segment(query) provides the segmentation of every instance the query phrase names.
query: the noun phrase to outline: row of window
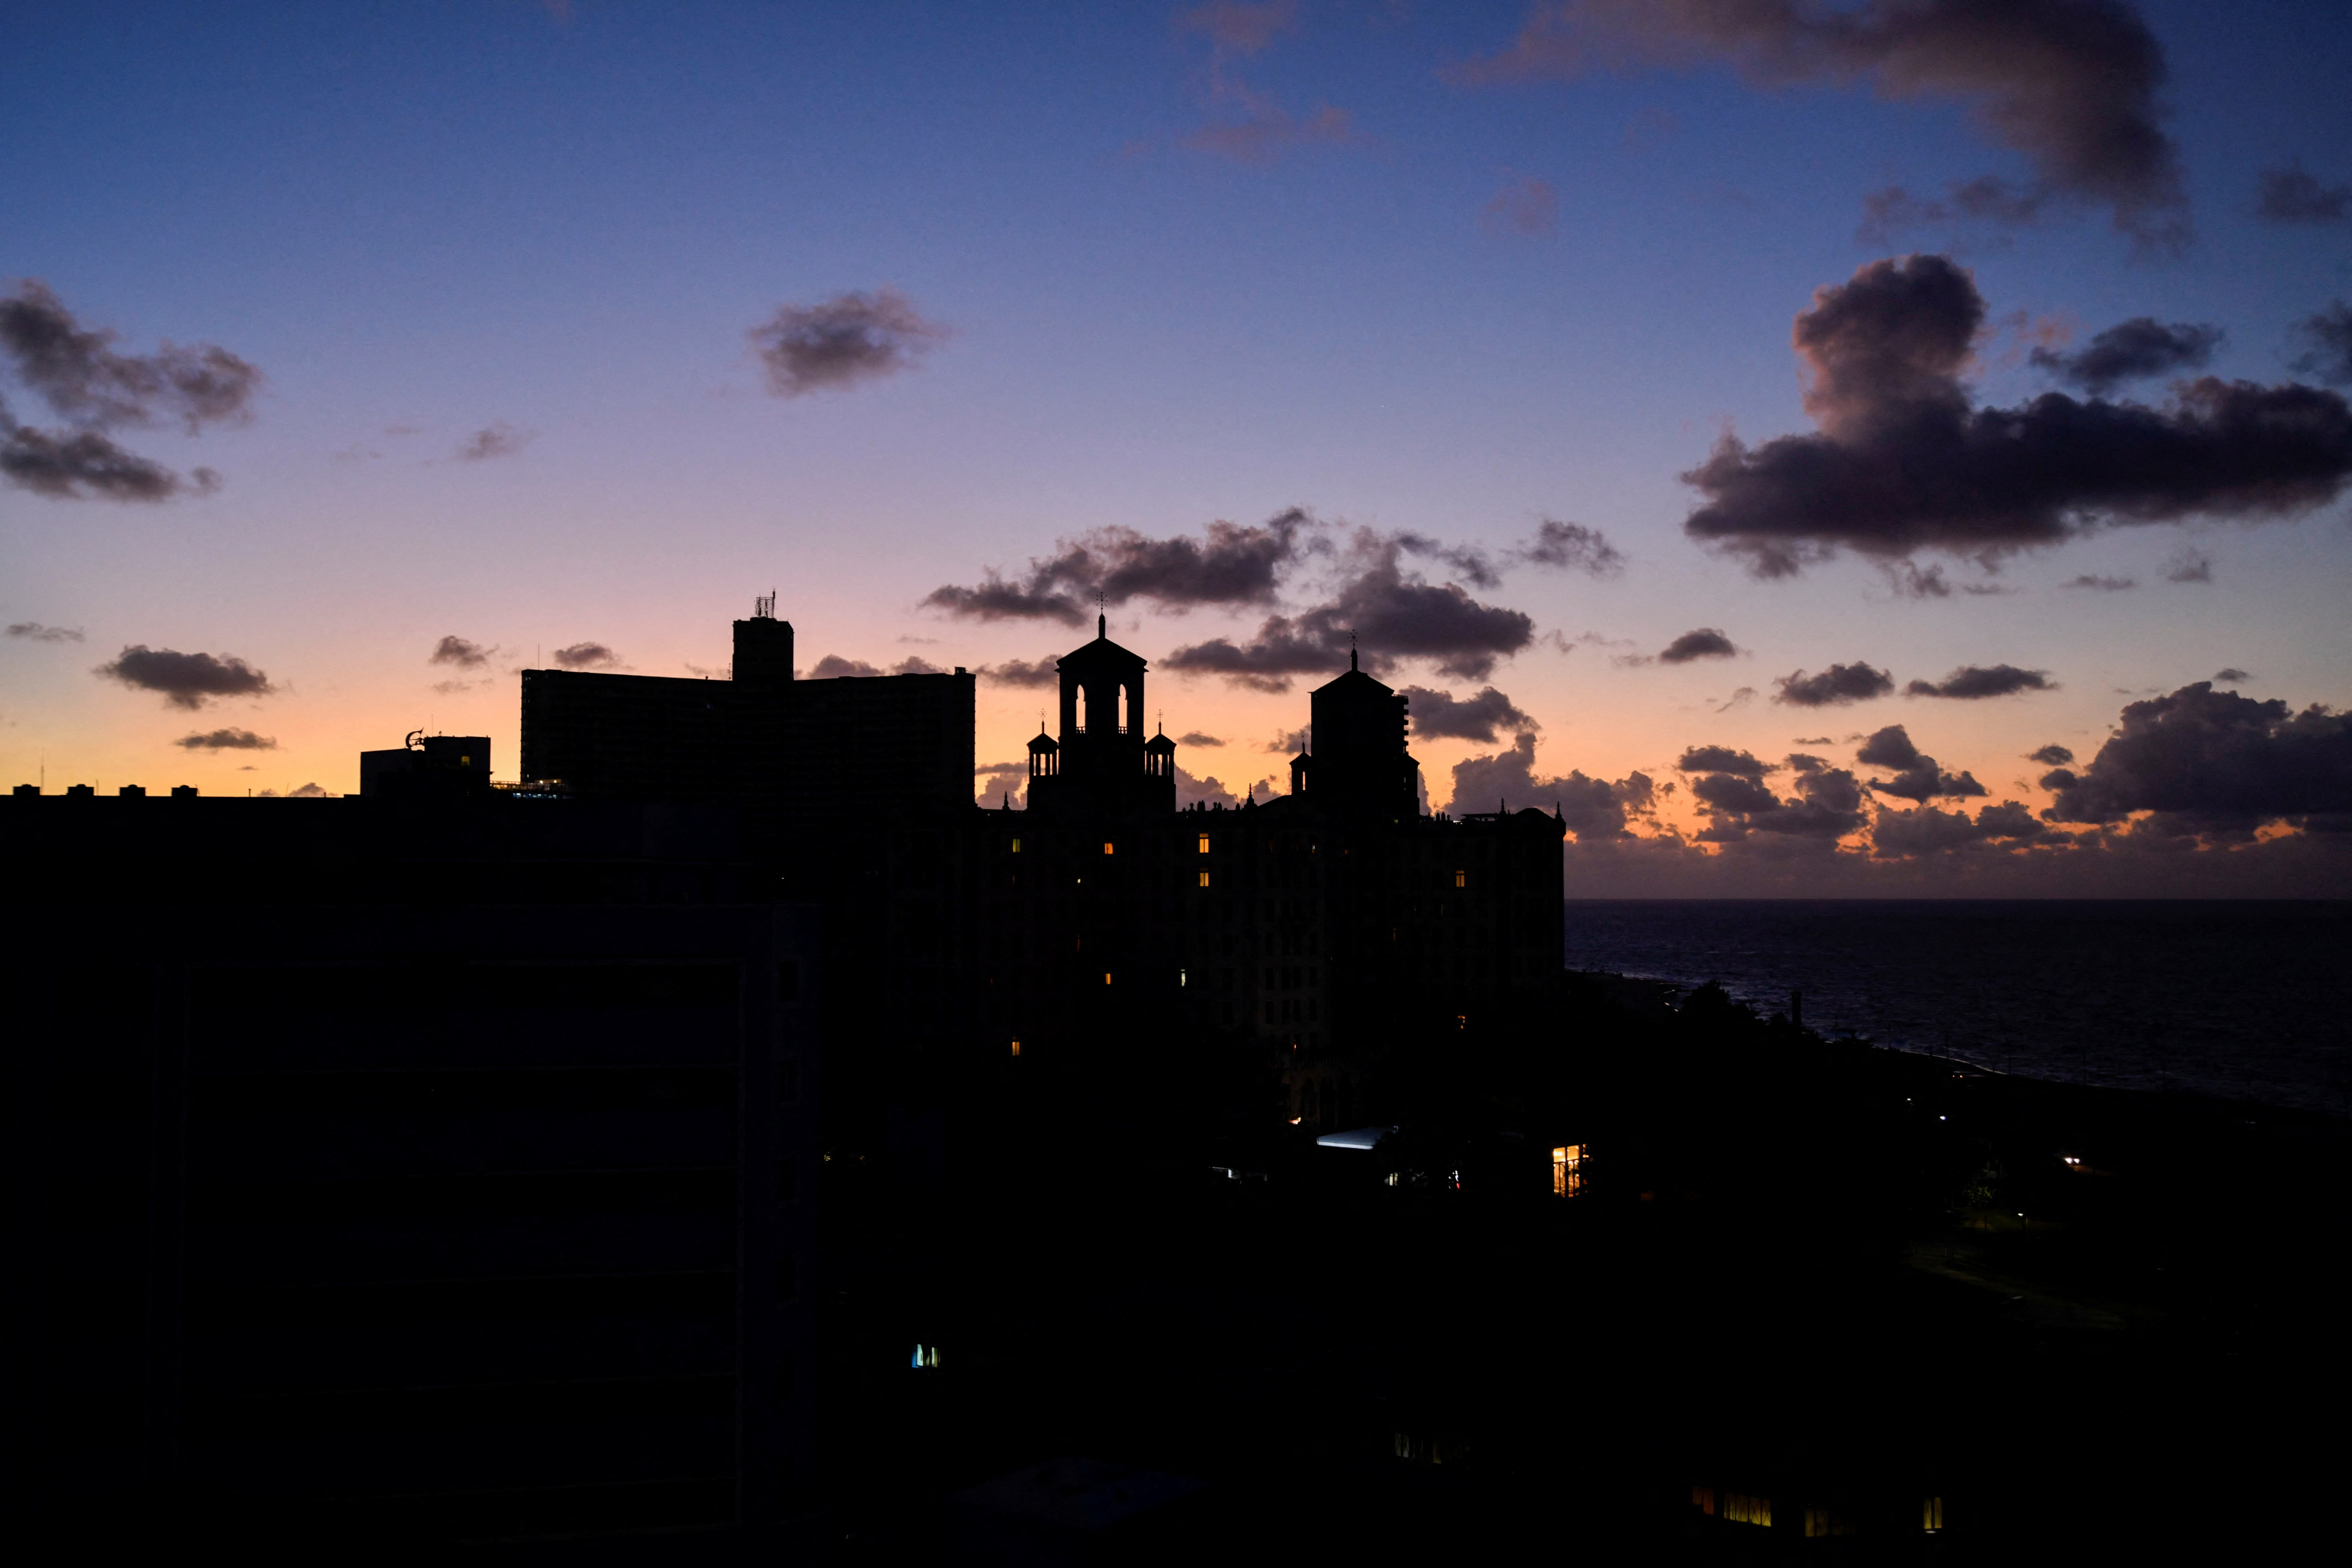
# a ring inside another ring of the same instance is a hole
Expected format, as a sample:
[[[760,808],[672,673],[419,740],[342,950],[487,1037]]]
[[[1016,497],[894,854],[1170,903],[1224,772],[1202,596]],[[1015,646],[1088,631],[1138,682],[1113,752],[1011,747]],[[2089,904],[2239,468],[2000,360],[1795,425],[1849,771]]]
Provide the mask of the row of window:
[[[1721,1496],[1720,1516],[1731,1521],[1769,1527],[1773,1524],[1772,1503],[1769,1498],[1727,1491]],[[1826,1507],[1809,1506],[1802,1512],[1802,1531],[1807,1538],[1858,1534],[1852,1519]],[[1939,1496],[1922,1500],[1919,1527],[1927,1532],[1939,1532],[1944,1527],[1943,1500]],[[1704,1514],[1714,1517],[1719,1512],[1715,1489],[1696,1485],[1691,1488],[1691,1505]]]

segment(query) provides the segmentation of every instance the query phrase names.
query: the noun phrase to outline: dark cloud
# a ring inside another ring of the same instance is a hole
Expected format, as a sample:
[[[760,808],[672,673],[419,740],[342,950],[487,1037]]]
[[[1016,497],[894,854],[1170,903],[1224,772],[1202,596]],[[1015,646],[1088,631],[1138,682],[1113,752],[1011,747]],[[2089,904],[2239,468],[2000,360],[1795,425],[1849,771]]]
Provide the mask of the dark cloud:
[[[1540,566],[1578,571],[1599,580],[1622,574],[1626,557],[1600,531],[1577,523],[1545,518],[1528,542],[1513,549],[1512,560]]]
[[[767,370],[770,390],[778,396],[793,397],[820,391],[839,390],[915,368],[922,356],[951,334],[949,328],[923,318],[903,294],[887,286],[871,292],[849,291],[815,304],[782,306],[771,320],[748,333]]]
[[[456,447],[455,457],[463,461],[481,461],[517,454],[535,437],[536,432],[516,429],[503,421],[499,421],[475,431]]]
[[[2053,821],[2112,824],[2141,812],[2155,813],[2161,826],[2177,833],[2241,840],[2264,825],[2280,822],[2308,829],[2352,830],[2352,716],[2315,705],[2294,713],[2280,700],[2255,700],[2198,681],[2168,694],[2127,704],[2114,734],[2077,775],[2062,786],[2048,816]]]
[[[1656,655],[1659,663],[1680,664],[1700,659],[1736,657],[1741,652],[1721,629],[1710,627],[1701,627],[1681,634]]]
[[[1214,748],[1223,747],[1226,742],[1221,738],[1195,731],[1188,732],[1179,737],[1177,743],[1183,746]]]
[[[1718,713],[1726,712],[1744,706],[1752,700],[1757,694],[1755,688],[1743,686],[1735,689],[1727,700],[1714,710]]]
[[[2217,672],[2212,679],[2218,682],[2242,683],[2252,679],[2248,671],[2230,666]]]
[[[1760,782],[1774,767],[1745,751],[1717,745],[1696,745],[1687,748],[1675,764],[1677,770],[1685,773],[1724,773]]]
[[[998,684],[1026,688],[1056,687],[1058,680],[1057,658],[1049,656],[1034,661],[1005,660],[996,665],[981,667],[977,672],[981,679]]]
[[[2043,746],[2028,754],[2029,760],[2049,766],[2062,766],[2072,763],[2076,757],[2070,748],[2059,743],[2052,743]]]
[[[1258,525],[1243,526],[1221,520],[1209,524],[1201,537],[1152,538],[1117,525],[1056,542],[1055,554],[1031,560],[1026,573],[1013,580],[990,568],[978,585],[943,585],[926,596],[922,604],[959,616],[983,620],[1046,619],[1081,627],[1091,618],[1098,600],[1119,605],[1139,597],[1168,610],[1272,604],[1284,576],[1306,558],[1327,549],[1324,526],[1302,509],[1291,508]],[[1434,543],[1409,535],[1414,545],[1434,550]]]
[[[885,673],[877,667],[866,661],[848,659],[837,655],[828,654],[821,658],[809,673],[809,678],[821,679],[848,678],[876,678]]]
[[[2102,592],[2120,592],[2133,590],[2137,586],[2136,579],[2123,576],[2083,574],[2072,579],[2062,584],[2062,588]]]
[[[1469,758],[1454,765],[1450,809],[1456,812],[1490,811],[1500,805],[1513,810],[1554,805],[1579,843],[1631,839],[1630,820],[1654,814],[1657,792],[1651,779],[1637,771],[1614,783],[1572,771],[1565,776],[1538,776],[1534,771],[1536,736],[1522,731],[1509,750],[1492,755]]]
[[[1780,841],[1800,840],[1831,842],[1860,828],[1865,821],[1861,789],[1853,773],[1843,769],[1821,768],[1798,771],[1792,782],[1795,794],[1777,796],[1758,773],[1710,772],[1690,780],[1689,790],[1709,824],[1696,836],[1700,841],[1729,845],[1748,842],[1753,834],[1762,833]]]
[[[205,425],[247,423],[263,378],[257,368],[216,344],[164,345],[153,355],[125,355],[114,352],[115,331],[81,326],[47,286],[26,279],[11,296],[0,297],[0,351],[5,351],[21,383],[42,397],[58,416],[86,430],[149,426],[171,419],[194,434]]]
[[[1538,729],[1537,721],[1490,684],[1470,697],[1456,699],[1447,692],[1412,685],[1402,689],[1409,700],[1412,733],[1424,738],[1457,738],[1494,744],[1499,732],[1520,732]]]
[[[1992,849],[2011,850],[2033,845],[2071,840],[2071,837],[2038,822],[2025,806],[2012,800],[1981,807],[1972,821],[1965,809],[1948,813],[1927,805],[1909,811],[1881,811],[1873,825],[1872,853],[1878,858],[1917,858],[1959,851]]]
[[[606,645],[592,641],[584,641],[556,650],[551,656],[557,664],[567,669],[577,670],[607,669],[620,668],[621,662],[618,655]]]
[[[1024,759],[981,765],[974,768],[976,795],[982,805],[996,806],[1009,800],[1017,806],[1024,805],[1029,765]]]
[[[7,637],[46,643],[83,642],[85,634],[79,628],[48,626],[34,622],[10,624],[6,628]]]
[[[1818,772],[1827,769],[1832,765],[1827,759],[1807,753],[1794,752],[1788,755],[1784,760],[1782,766],[1798,773],[1808,773]]]
[[[1391,535],[1397,546],[1407,554],[1441,561],[1472,586],[1488,590],[1499,585],[1502,573],[1484,550],[1475,545],[1452,546],[1407,530]]]
[[[186,493],[206,494],[219,488],[219,476],[208,468],[196,468],[186,477],[126,449],[100,431],[89,429],[57,434],[17,424],[0,402],[0,476],[17,487],[55,499],[156,502]]]
[[[132,688],[162,693],[169,705],[192,710],[202,708],[208,700],[231,697],[265,697],[278,691],[263,672],[235,657],[150,648],[142,645],[126,646],[117,657],[93,672]]]
[[[2186,547],[2167,560],[2163,569],[2166,581],[2180,584],[2210,583],[2213,579],[2212,563],[2203,552]]]
[[[2081,349],[2070,353],[2038,345],[2029,355],[2030,363],[2097,396],[2103,396],[2123,383],[2200,368],[2209,363],[2224,334],[2219,326],[2178,322],[2168,325],[2143,315],[2101,331]]]
[[[1289,755],[1308,750],[1311,734],[1310,728],[1303,727],[1297,729],[1278,732],[1274,739],[1265,743],[1263,749],[1268,752]]]
[[[1956,775],[1940,771],[1937,760],[1919,752],[1901,724],[1887,726],[1869,735],[1855,754],[1855,762],[1866,766],[1895,770],[1894,778],[1870,781],[1868,786],[1874,792],[1923,803],[1933,798],[1982,796],[1988,792],[1967,772]]]
[[[1773,699],[1776,702],[1809,708],[1847,704],[1885,696],[1894,691],[1894,681],[1888,673],[1859,661],[1853,664],[1832,664],[1815,675],[1801,669],[1775,680],[1779,689]]]
[[[1270,616],[1245,644],[1221,637],[1175,649],[1161,663],[1169,669],[1219,675],[1258,690],[1284,691],[1297,674],[1336,671],[1356,638],[1367,667],[1383,672],[1403,659],[1427,659],[1439,673],[1463,680],[1486,679],[1498,659],[1517,653],[1535,640],[1534,622],[1523,612],[1477,602],[1457,584],[1433,585],[1403,571],[1397,539],[1359,530],[1349,552],[1348,572],[1331,598],[1297,615]]]
[[[2293,368],[2331,384],[2352,384],[2352,306],[2337,300],[2324,310],[2296,324],[2293,334],[2309,347],[2293,362]]]
[[[1948,100],[1966,103],[1985,136],[2028,157],[2036,171],[2034,186],[2006,199],[2032,205],[2057,195],[2105,206],[2119,227],[2145,241],[2169,241],[2181,231],[2184,202],[2175,147],[2159,124],[2158,93],[2167,74],[2161,47],[2134,10],[2118,0],[1864,0],[1848,5],[1800,5],[1789,0],[1569,0],[1538,5],[1509,48],[1448,73],[1463,82],[1507,81],[1567,75],[1632,62],[1675,64],[1714,57],[1727,59],[1753,82],[1769,89],[1818,81],[1868,85],[1880,98]]]
[[[227,750],[252,751],[278,749],[278,742],[274,738],[262,736],[251,731],[236,727],[225,727],[212,731],[191,733],[173,742],[182,748],[191,750],[224,751]]]
[[[1873,246],[1891,245],[1905,231],[1926,226],[1972,221],[2012,227],[2030,226],[2037,223],[2051,205],[2052,193],[2046,186],[2021,190],[1996,177],[1983,176],[1952,184],[1946,198],[1919,197],[1902,185],[1891,185],[1864,196],[1864,218],[1855,234],[1856,243]]]
[[[1707,499],[1685,522],[1690,537],[1746,557],[1758,576],[1787,576],[1846,547],[1890,560],[1933,549],[1989,560],[2010,551],[2055,543],[2101,526],[2166,521],[2199,515],[2251,520],[2304,510],[2334,500],[2352,479],[2352,410],[2339,395],[2294,384],[2268,387],[2208,377],[2179,385],[2168,409],[2046,394],[2016,409],[1972,408],[1961,375],[1986,312],[1970,275],[1942,256],[1918,256],[1866,264],[1845,284],[1822,289],[1795,324],[1795,347],[1812,373],[1804,402],[1820,432],[1775,438],[1752,448],[1727,434],[1703,464],[1682,476]]]
[[[1915,679],[1906,688],[1906,696],[1966,700],[2002,697],[2024,692],[2057,689],[2056,683],[2048,679],[2048,673],[2001,664],[1990,667],[1963,666],[1951,671],[1940,683]]]
[[[499,651],[497,647],[479,644],[453,634],[442,637],[428,658],[428,664],[451,666],[462,668],[478,668],[487,665]]]
[[[1241,797],[1226,787],[1214,776],[1195,777],[1180,765],[1175,770],[1178,805],[1181,807],[1200,804],[1221,805],[1228,807],[1238,805]]]
[[[2297,164],[2286,168],[2262,171],[2258,179],[2257,215],[2273,222],[2294,224],[2321,224],[2343,221],[2352,214],[2352,185],[2326,185]]]
[[[1480,224],[1489,233],[1515,236],[1537,236],[1550,233],[1556,226],[1559,205],[1558,191],[1547,182],[1532,176],[1518,175],[1511,178],[1480,210]]]

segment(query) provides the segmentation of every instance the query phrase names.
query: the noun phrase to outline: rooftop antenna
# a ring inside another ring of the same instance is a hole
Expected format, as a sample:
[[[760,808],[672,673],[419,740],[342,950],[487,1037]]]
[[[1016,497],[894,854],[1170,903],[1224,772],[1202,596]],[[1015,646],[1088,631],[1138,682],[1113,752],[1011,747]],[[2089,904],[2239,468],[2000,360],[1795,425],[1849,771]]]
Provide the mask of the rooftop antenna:
[[[1107,591],[1098,591],[1098,637],[1107,639]]]
[[[772,589],[768,595],[755,597],[754,619],[773,619],[776,599],[776,592]]]
[[[1357,645],[1357,633],[1351,629],[1350,636],[1350,670],[1355,672],[1359,669]]]

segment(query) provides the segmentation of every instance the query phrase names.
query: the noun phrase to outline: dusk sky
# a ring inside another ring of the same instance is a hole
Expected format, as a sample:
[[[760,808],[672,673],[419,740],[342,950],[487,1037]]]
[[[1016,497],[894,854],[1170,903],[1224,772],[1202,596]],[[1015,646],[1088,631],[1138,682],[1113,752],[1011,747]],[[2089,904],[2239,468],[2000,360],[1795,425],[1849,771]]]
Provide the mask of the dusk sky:
[[[1051,699],[1034,669],[1091,637],[1096,611],[1152,666],[1150,694],[1197,799],[1282,790],[1310,689],[1360,650],[1412,703],[1431,806],[1542,805],[1570,818],[1569,894],[2343,893],[2352,809],[2352,11],[2339,5],[1898,0],[850,6],[462,0],[401,6],[81,5],[20,10],[0,72],[0,783],[352,791],[359,753],[419,728],[492,736],[498,777],[515,776],[520,668],[725,674],[729,625],[772,588],[803,671],[980,668],[979,763],[1014,762]]]

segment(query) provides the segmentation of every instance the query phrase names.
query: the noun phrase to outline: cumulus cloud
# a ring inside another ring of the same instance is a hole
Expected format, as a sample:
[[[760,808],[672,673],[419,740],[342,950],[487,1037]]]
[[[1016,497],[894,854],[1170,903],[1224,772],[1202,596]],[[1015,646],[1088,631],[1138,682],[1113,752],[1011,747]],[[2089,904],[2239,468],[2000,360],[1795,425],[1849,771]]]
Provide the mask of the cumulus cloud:
[[[46,643],[82,642],[86,639],[81,629],[50,626],[35,622],[13,623],[6,627],[7,637]]]
[[[2048,393],[2016,409],[1973,408],[1961,377],[1986,312],[1970,275],[1944,257],[1927,255],[1867,263],[1847,283],[1817,289],[1812,308],[1796,318],[1794,346],[1811,374],[1804,402],[1819,433],[1777,437],[1752,448],[1727,433],[1706,461],[1682,477],[1706,498],[1685,522],[1691,538],[1745,556],[1758,576],[1787,576],[1846,547],[1889,560],[1932,549],[1989,561],[2005,552],[2057,542],[2098,527],[2206,516],[2252,520],[2302,511],[2335,500],[2352,478],[2352,410],[2339,395],[2294,384],[2269,387],[2208,377],[2179,384],[2167,409]]]
[[[977,672],[981,679],[992,683],[1024,688],[1055,687],[1058,682],[1057,658],[1049,656],[1034,661],[1008,659],[992,666],[982,666]]]
[[[878,667],[865,661],[846,658],[837,655],[828,654],[819,659],[809,674],[811,679],[873,678],[881,676],[884,672]]]
[[[1184,534],[1158,540],[1122,526],[1108,527],[1057,542],[1053,554],[1031,560],[1025,572],[1013,576],[990,568],[977,585],[943,585],[926,596],[922,604],[957,616],[982,620],[1046,619],[1078,627],[1088,622],[1098,601],[1118,605],[1139,598],[1176,613],[1201,606],[1234,607],[1274,603],[1283,577],[1307,557],[1327,548],[1327,528],[1301,508],[1290,508],[1260,524],[1243,526],[1221,520],[1211,522],[1198,538]]]
[[[2074,353],[2063,353],[2046,345],[2035,347],[2028,356],[2031,363],[2098,397],[2126,382],[2204,367],[2225,335],[2218,325],[2177,322],[2167,325],[2144,315],[2105,330]]]
[[[1426,738],[1457,738],[1494,744],[1499,732],[1520,732],[1538,729],[1537,721],[1490,684],[1470,697],[1456,699],[1449,692],[1411,685],[1402,689],[1408,700],[1413,734]]]
[[[2028,760],[2050,766],[2062,766],[2072,763],[2075,759],[2075,755],[2072,750],[2064,745],[2053,742],[2043,746],[2028,754]]]
[[[1861,788],[1851,772],[1821,765],[1796,769],[1790,795],[1779,795],[1764,782],[1774,768],[1745,752],[1728,747],[1709,745],[1690,747],[1675,765],[1689,775],[1689,792],[1709,824],[1696,836],[1699,841],[1728,845],[1744,844],[1759,832],[1778,840],[1830,843],[1861,827],[1865,820]]]
[[[1178,744],[1190,747],[1204,747],[1213,748],[1223,747],[1226,742],[1221,738],[1194,730],[1178,738]]]
[[[1024,804],[1029,767],[1027,759],[983,764],[975,767],[976,795],[982,805],[996,806],[1009,800],[1016,805]]]
[[[1801,669],[1776,679],[1775,702],[1810,708],[1848,704],[1888,695],[1895,688],[1890,674],[1859,661],[1853,664],[1832,664],[1816,675]]]
[[[1239,804],[1241,798],[1213,776],[1196,777],[1179,765],[1174,772],[1178,805],[1183,807],[1202,804],[1231,807]]]
[[[254,751],[278,749],[278,742],[274,738],[262,736],[249,730],[235,727],[226,727],[210,731],[189,733],[172,743],[192,751]]]
[[[952,334],[950,328],[924,318],[904,294],[886,286],[871,292],[850,291],[814,304],[786,304],[768,321],[750,330],[750,336],[766,369],[771,392],[779,396],[794,397],[821,391],[840,390],[916,368],[923,356]]]
[[[2213,681],[2242,683],[2252,679],[2248,671],[2233,667],[2228,667],[2217,672],[2212,678]]]
[[[1868,786],[1873,792],[1923,803],[1937,797],[1983,796],[1988,791],[1966,771],[1957,775],[1940,770],[1936,759],[1921,752],[1900,724],[1887,726],[1868,736],[1855,753],[1855,762],[1865,766],[1895,770],[1893,778],[1869,780]]]
[[[517,454],[535,437],[536,432],[516,429],[502,420],[476,430],[456,447],[455,456],[462,461],[482,461]]]
[[[620,668],[622,662],[618,655],[606,645],[592,641],[584,641],[555,650],[551,657],[559,666],[571,670],[611,669]]]
[[[2308,346],[2292,363],[2294,369],[2334,385],[2352,384],[2352,306],[2337,300],[2324,310],[2297,323],[2293,332],[2297,340]]]
[[[1864,0],[1850,5],[1801,5],[1787,0],[1569,0],[1536,5],[1509,47],[1447,73],[1460,82],[1502,82],[1577,75],[1592,68],[1724,58],[1760,88],[1822,81],[1865,85],[1882,99],[1963,102],[1983,135],[2027,157],[2035,171],[2032,186],[1978,197],[1981,205],[2033,210],[2052,199],[2077,200],[2108,208],[2117,226],[2145,242],[2167,242],[2181,233],[2185,204],[2175,146],[2161,126],[2158,94],[2167,76],[2162,49],[2134,10],[2116,0]]]
[[[2268,221],[2288,224],[2321,224],[2339,222],[2352,216],[2352,184],[2326,185],[2295,163],[2286,168],[2262,171],[2258,177],[2256,214]]]
[[[1522,650],[1536,637],[1532,619],[1518,610],[1481,603],[1455,584],[1432,584],[1402,569],[1403,548],[1396,538],[1359,529],[1350,546],[1341,578],[1328,600],[1296,615],[1270,616],[1245,643],[1221,637],[1175,649],[1161,662],[1170,669],[1223,676],[1236,684],[1268,691],[1285,690],[1296,674],[1337,671],[1353,642],[1360,640],[1362,658],[1375,671],[1386,671],[1402,659],[1425,658],[1442,674],[1463,680],[1486,679],[1499,659]]]
[[[1308,750],[1311,734],[1310,728],[1301,727],[1294,730],[1278,731],[1275,737],[1264,744],[1263,750],[1268,752],[1281,754],[1293,754]]]
[[[81,324],[45,284],[29,279],[0,300],[0,347],[20,384],[39,397],[69,428],[55,432],[21,425],[0,401],[0,479],[50,498],[152,501],[217,489],[218,475],[199,467],[185,477],[121,447],[107,432],[176,422],[193,436],[207,426],[247,423],[263,378],[257,368],[216,344],[163,345],[152,355],[123,354],[113,348],[118,333]]]
[[[1881,811],[1872,826],[1872,854],[1882,858],[1917,858],[1971,850],[2011,850],[2039,844],[2067,841],[2072,837],[2036,820],[2025,806],[2012,800],[1980,807],[1972,820],[1965,808],[1948,813],[1927,805],[1906,811]]]
[[[190,710],[201,709],[208,700],[234,697],[266,697],[278,691],[264,673],[236,657],[149,648],[143,645],[126,646],[115,658],[97,668],[94,673],[134,689],[160,693],[169,705]]]
[[[1681,664],[1701,659],[1738,657],[1741,652],[1720,628],[1701,627],[1681,634],[1655,656],[1660,663]]]
[[[1720,773],[1759,781],[1774,770],[1773,765],[1761,761],[1744,750],[1717,745],[1694,745],[1686,749],[1675,765],[1679,772],[1706,773]]]
[[[2296,713],[2281,700],[2255,700],[2200,682],[2126,706],[2116,731],[2080,773],[2061,775],[2048,818],[2062,822],[2115,824],[2141,812],[2153,813],[2160,831],[2241,840],[2265,825],[2282,822],[2309,830],[2352,831],[2352,717],[2315,704]]]
[[[2128,591],[2137,587],[2136,579],[2123,576],[2089,574],[2081,574],[2061,584],[2062,588],[2107,593]]]
[[[1578,571],[1599,580],[1622,574],[1626,558],[1600,531],[1572,522],[1544,519],[1530,540],[1512,552],[1513,559],[1536,565]]]
[[[1480,226],[1492,234],[1528,237],[1551,233],[1557,222],[1559,201],[1557,190],[1549,183],[1532,176],[1515,175],[1480,209]]]
[[[1953,669],[1940,683],[1914,679],[1906,688],[1906,696],[1966,700],[2002,697],[2024,692],[2057,689],[2056,683],[2049,679],[2047,671],[2023,669],[2005,663],[1989,667],[1965,666]]]
[[[1454,766],[1451,811],[1489,811],[1499,805],[1514,810],[1554,805],[1579,843],[1633,838],[1628,822],[1654,813],[1657,793],[1653,780],[1637,771],[1615,782],[1587,777],[1579,770],[1563,776],[1538,775],[1535,771],[1535,735],[1522,731],[1510,749],[1493,755],[1468,758]]]
[[[482,645],[453,634],[441,638],[428,658],[428,664],[450,666],[468,669],[478,668],[488,665],[499,650],[494,646]]]

